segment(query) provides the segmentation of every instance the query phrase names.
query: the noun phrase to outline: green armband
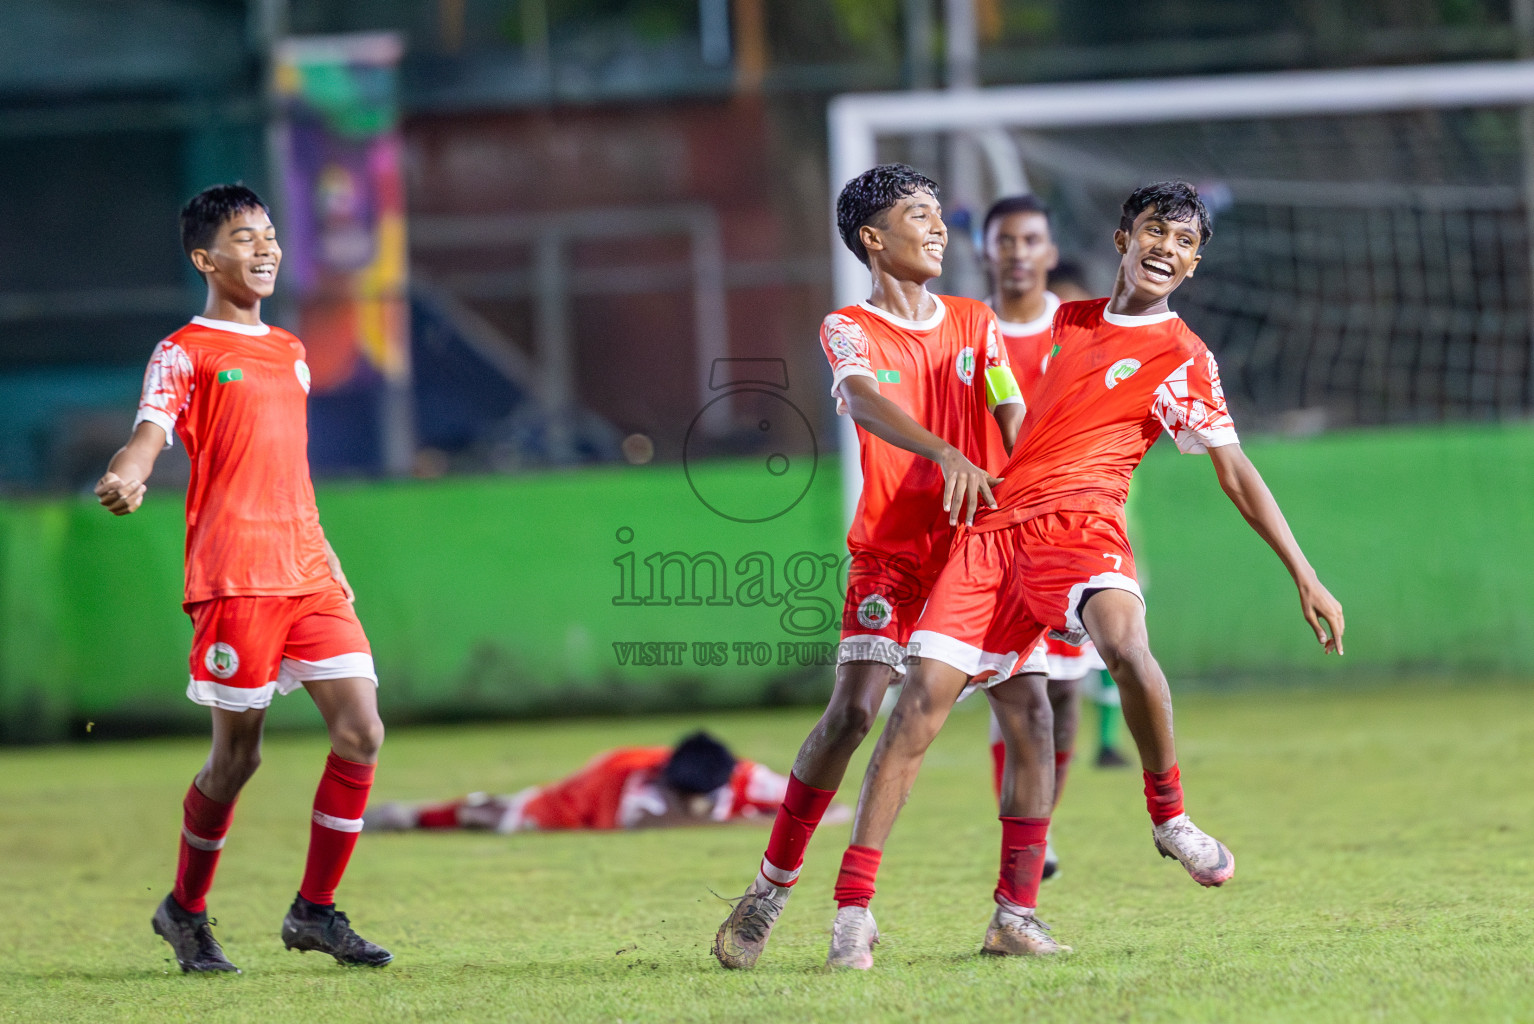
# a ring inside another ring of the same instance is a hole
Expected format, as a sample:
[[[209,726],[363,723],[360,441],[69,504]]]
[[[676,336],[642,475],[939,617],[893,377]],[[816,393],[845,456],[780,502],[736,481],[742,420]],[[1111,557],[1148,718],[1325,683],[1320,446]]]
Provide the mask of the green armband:
[[[985,372],[988,409],[994,411],[997,406],[1010,399],[1021,399],[1020,389],[1009,366],[989,366]]]

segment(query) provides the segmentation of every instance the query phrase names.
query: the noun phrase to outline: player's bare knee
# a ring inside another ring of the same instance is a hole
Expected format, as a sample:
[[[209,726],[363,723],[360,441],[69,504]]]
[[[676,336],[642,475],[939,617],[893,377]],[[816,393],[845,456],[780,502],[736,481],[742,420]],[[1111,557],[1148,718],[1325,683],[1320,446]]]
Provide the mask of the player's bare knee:
[[[833,745],[859,745],[873,727],[877,717],[877,705],[870,706],[868,702],[857,700],[834,701],[823,717],[825,739]]]
[[[380,719],[375,716],[370,718],[354,719],[341,723],[331,730],[332,747],[346,759],[367,763],[376,759],[384,738],[384,726]]]

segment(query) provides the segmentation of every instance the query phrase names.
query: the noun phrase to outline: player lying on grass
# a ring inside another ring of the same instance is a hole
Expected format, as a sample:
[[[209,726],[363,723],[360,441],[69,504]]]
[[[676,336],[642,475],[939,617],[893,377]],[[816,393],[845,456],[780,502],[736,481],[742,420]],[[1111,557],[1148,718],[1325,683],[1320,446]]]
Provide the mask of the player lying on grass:
[[[502,797],[478,793],[452,802],[418,805],[390,802],[369,809],[364,815],[365,831],[462,829],[506,833],[529,831],[634,829],[759,820],[775,813],[784,798],[788,779],[763,765],[735,757],[722,743],[704,731],[685,737],[676,747],[624,747],[598,754],[580,770],[562,780]],[[850,819],[850,810],[839,805],[843,821]]]
[[[298,337],[261,321],[261,303],[274,289],[282,254],[265,204],[240,184],[208,188],[188,202],[179,219],[184,249],[208,285],[204,313],[160,343],[150,362],[131,439],[114,457],[94,490],[103,506],[118,516],[139,509],[158,454],[179,435],[192,465],[187,497],[185,608],[195,625],[187,697],[211,709],[212,752],[186,793],[175,884],[152,917],[153,930],[169,943],[183,972],[237,971],[212,934],[205,904],[239,793],[259,765],[264,716],[274,694],[306,688],[326,722],[331,747],[314,801],[308,855],[300,889],[280,926],[286,948],[327,952],[341,963],[382,967],[393,955],[355,933],[333,899],[355,844],[384,732],[376,707],[376,675],[367,639],[351,605],[355,597],[321,528],[307,462],[308,366]]]
[[[1060,259],[1046,205],[1031,193],[1002,197],[990,207],[983,222],[981,251],[991,290],[987,303],[996,313],[1006,353],[1025,403],[1031,403],[1048,364],[1052,322],[1062,300],[1049,288]],[[1044,642],[1048,668],[1047,692],[1053,715],[1055,786],[1054,806],[1058,806],[1074,747],[1078,723],[1081,682],[1088,673],[1104,668],[1090,641],[1080,646],[1049,636]],[[991,712],[991,744],[994,790],[1000,799],[1006,754],[1000,722]],[[1058,861],[1052,843],[1046,842],[1043,875],[1046,880],[1058,870]],[[1104,754],[1119,756],[1108,746],[1099,751],[1100,763]]]
[[[828,315],[821,326],[821,343],[831,364],[838,411],[850,414],[857,426],[863,487],[848,538],[851,559],[835,685],[826,710],[800,749],[757,876],[717,932],[713,951],[725,968],[749,968],[757,961],[800,873],[806,846],[843,778],[850,759],[871,727],[887,689],[905,670],[905,642],[947,557],[954,526],[992,502],[993,469],[1003,461],[1022,419],[1023,406],[999,341],[994,314],[980,301],[930,294],[926,284],[940,275],[947,236],[934,182],[902,164],[872,168],[846,184],[837,199],[837,227],[846,246],[871,270],[871,298]],[[1021,687],[1003,724],[1020,728],[1035,687]],[[1040,698],[1044,677],[1034,676]]]
[[[1091,637],[1121,690],[1126,719],[1140,753],[1155,848],[1180,861],[1198,883],[1216,887],[1233,877],[1234,858],[1223,844],[1199,830],[1184,811],[1167,682],[1151,652],[1123,514],[1131,473],[1163,429],[1183,453],[1209,453],[1221,487],[1258,534],[1274,549],[1297,585],[1302,613],[1325,652],[1342,653],[1343,610],[1317,579],[1256,469],[1242,453],[1211,353],[1167,305],[1167,298],[1197,266],[1210,233],[1208,214],[1192,185],[1165,181],[1136,190],[1125,203],[1114,243],[1122,258],[1111,298],[1063,305],[1056,315],[1051,359],[990,507],[956,535],[953,551],[911,638],[921,649],[868,766],[841,879],[828,964],[867,969],[877,933],[868,907],[882,850],[932,741],[969,678],[1007,671],[1049,631],[1077,643]],[[1010,758],[1003,794],[1001,863],[984,953],[1048,955],[1065,951],[1035,915],[1054,785],[1052,757]]]

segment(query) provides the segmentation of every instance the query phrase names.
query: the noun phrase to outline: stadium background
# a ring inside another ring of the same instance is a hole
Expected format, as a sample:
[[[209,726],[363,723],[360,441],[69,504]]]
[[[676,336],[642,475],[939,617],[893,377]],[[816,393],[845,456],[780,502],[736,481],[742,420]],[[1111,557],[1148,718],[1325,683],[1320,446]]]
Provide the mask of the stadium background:
[[[385,292],[339,296],[296,283],[299,240],[285,230],[289,266],[270,314],[331,355],[311,401],[312,453],[323,519],[354,580],[387,686],[389,720],[818,702],[842,542],[838,434],[814,329],[831,302],[825,105],[846,91],[1508,59],[1526,51],[1522,6],[1467,0],[1257,4],[1011,0],[802,3],[749,0],[398,0],[384,4],[46,0],[0,9],[0,387],[10,420],[0,451],[0,733],[17,741],[198,726],[201,716],[177,696],[190,627],[178,609],[183,458],[167,457],[141,514],[114,523],[88,500],[88,487],[126,433],[147,351],[202,301],[170,228],[180,200],[208,182],[241,178],[272,196],[279,226],[298,218],[293,132],[292,37],[388,32],[400,51],[393,72],[306,71],[310,93],[353,73],[353,93],[315,99],[398,139],[404,239],[372,241],[404,247]],[[1279,565],[1226,507],[1206,467],[1157,447],[1137,485],[1134,514],[1158,652],[1174,679],[1219,684],[1417,669],[1534,672],[1534,601],[1523,584],[1531,554],[1528,132],[1514,109],[1141,129],[1038,133],[1014,140],[1036,188],[1056,205],[1064,254],[1100,289],[1114,198],[1134,183],[1131,164],[1195,177],[1217,201],[1217,241],[1178,305],[1220,356],[1237,422],[1317,566],[1350,611],[1346,665],[1320,667],[1291,608]],[[975,294],[980,286],[965,229],[1001,183],[966,164],[963,137],[898,139],[889,154],[929,165],[946,181],[954,239],[945,288]],[[386,312],[384,338],[317,336],[326,310],[373,302]],[[776,586],[754,605],[737,595],[750,553],[764,553]],[[280,701],[274,722],[314,722],[312,708]]]

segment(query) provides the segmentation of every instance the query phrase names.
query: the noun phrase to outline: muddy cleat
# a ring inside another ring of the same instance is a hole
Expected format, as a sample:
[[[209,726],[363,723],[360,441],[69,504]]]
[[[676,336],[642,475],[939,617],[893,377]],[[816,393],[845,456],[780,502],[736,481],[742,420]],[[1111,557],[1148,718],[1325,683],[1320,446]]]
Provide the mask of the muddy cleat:
[[[1037,919],[1033,912],[1015,913],[998,906],[987,929],[982,949],[983,954],[1003,956],[1044,956],[1071,952],[1072,948],[1053,939],[1048,925]]]
[[[305,952],[313,950],[330,954],[342,965],[380,967],[392,962],[393,954],[359,936],[351,927],[347,915],[333,907],[313,903],[297,895],[282,923],[281,936],[286,948]]]
[[[205,912],[194,914],[182,908],[171,895],[167,895],[151,918],[153,931],[170,944],[181,970],[186,973],[217,972],[242,972],[226,958],[220,945],[211,933],[211,923]]]
[[[827,968],[849,968],[868,971],[873,965],[872,946],[879,942],[879,933],[871,911],[864,907],[848,906],[839,909],[833,923],[831,943],[826,964]]]
[[[753,967],[766,945],[772,929],[792,892],[791,888],[776,886],[759,874],[743,896],[736,900],[733,909],[717,931],[712,950],[723,967],[731,969],[748,969]]]
[[[1047,835],[1042,872],[1042,879],[1046,880],[1056,876],[1059,872],[1059,857]]]
[[[1153,840],[1158,851],[1162,856],[1180,861],[1194,880],[1205,887],[1218,887],[1233,877],[1235,864],[1233,855],[1225,845],[1198,829],[1185,813],[1153,827]]]

